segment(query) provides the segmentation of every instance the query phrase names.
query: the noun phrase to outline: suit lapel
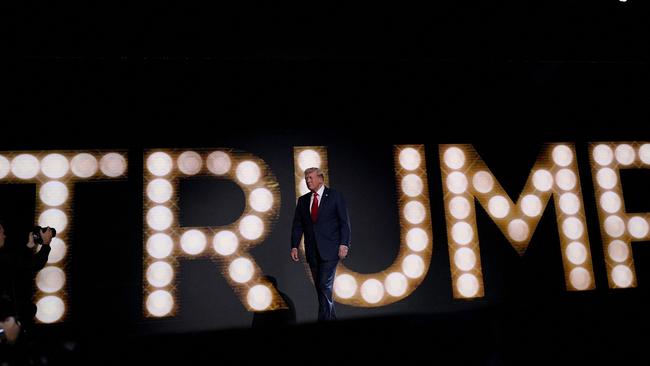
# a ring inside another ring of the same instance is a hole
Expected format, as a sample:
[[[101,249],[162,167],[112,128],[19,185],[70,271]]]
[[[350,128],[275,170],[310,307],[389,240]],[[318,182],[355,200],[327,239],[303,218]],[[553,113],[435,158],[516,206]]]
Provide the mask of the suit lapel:
[[[304,210],[307,216],[307,217],[311,218],[311,203],[310,205],[311,199],[311,195],[306,197],[304,205]],[[308,220],[311,221],[311,220],[312,219]],[[313,194],[312,192],[311,194]]]
[[[320,218],[321,214],[326,206],[325,206],[327,203],[329,199],[329,188],[327,187],[326,186],[323,192],[323,197],[321,197],[321,201],[319,207],[319,213],[318,217],[316,221],[318,222],[319,218]]]

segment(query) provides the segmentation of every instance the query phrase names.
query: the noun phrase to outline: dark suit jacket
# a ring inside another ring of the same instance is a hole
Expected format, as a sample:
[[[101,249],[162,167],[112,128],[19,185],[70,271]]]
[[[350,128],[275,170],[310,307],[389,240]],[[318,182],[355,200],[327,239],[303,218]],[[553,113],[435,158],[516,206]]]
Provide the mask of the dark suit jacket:
[[[324,261],[337,260],[339,245],[346,245],[350,248],[351,240],[351,233],[349,217],[345,202],[341,194],[335,190],[325,187],[318,211],[318,217],[316,223],[312,223],[310,201],[312,192],[307,193],[298,199],[293,222],[291,244],[292,248],[297,248],[303,235],[305,239],[305,249],[307,260],[310,264],[316,263],[319,255]]]

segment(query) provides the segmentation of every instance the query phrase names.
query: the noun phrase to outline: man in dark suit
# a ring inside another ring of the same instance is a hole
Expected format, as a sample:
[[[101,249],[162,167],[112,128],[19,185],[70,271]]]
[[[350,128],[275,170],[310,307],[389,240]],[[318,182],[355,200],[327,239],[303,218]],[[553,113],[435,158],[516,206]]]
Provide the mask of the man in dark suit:
[[[347,256],[350,245],[351,237],[350,222],[345,202],[341,194],[334,190],[324,186],[324,174],[317,168],[310,168],[305,171],[305,180],[310,192],[302,196],[298,200],[293,223],[291,242],[291,257],[295,262],[299,261],[298,248],[301,239],[304,234],[305,252],[312,274],[319,302],[318,321],[335,320],[336,316],[332,294],[336,268],[339,261]]]

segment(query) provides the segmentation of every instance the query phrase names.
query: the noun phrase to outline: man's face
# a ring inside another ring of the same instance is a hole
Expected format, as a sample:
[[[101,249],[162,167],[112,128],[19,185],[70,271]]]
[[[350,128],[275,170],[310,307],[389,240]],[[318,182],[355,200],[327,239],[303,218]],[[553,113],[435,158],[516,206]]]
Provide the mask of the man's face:
[[[3,247],[5,243],[6,237],[3,226],[1,224],[0,226],[0,248],[2,248]]]
[[[314,171],[306,175],[305,178],[306,184],[309,190],[314,192],[318,190],[321,186],[323,183],[323,178],[319,176],[318,177],[318,172]]]

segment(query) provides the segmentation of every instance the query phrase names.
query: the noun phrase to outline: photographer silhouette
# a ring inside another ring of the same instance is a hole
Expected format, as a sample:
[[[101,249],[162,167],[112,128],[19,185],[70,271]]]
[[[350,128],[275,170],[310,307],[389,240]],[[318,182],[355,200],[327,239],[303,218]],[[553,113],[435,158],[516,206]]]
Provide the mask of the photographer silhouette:
[[[55,233],[51,228],[39,228],[38,235],[31,231],[26,245],[10,245],[6,242],[5,225],[0,220],[0,328],[4,330],[4,336],[0,336],[6,339],[7,343],[16,340],[17,335],[16,330],[23,332],[31,326],[37,309],[32,300],[34,293],[34,279],[37,272],[45,266],[51,249],[49,245]],[[35,240],[41,244],[40,250]]]

